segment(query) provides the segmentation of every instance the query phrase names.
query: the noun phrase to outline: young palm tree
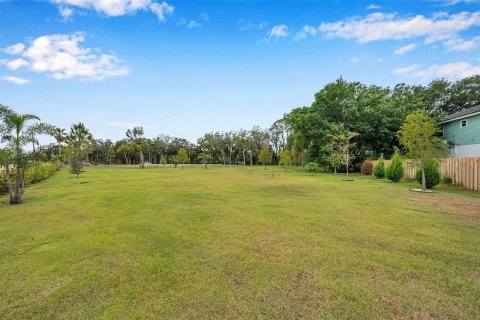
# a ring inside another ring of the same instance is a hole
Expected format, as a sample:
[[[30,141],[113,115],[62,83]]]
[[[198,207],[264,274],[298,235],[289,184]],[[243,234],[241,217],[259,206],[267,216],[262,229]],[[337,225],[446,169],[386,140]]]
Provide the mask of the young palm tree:
[[[8,169],[6,173],[10,196],[10,204],[18,204],[22,203],[25,189],[24,171],[27,163],[27,158],[25,153],[21,147],[32,141],[32,137],[31,132],[33,131],[33,137],[34,139],[36,130],[32,130],[33,126],[27,126],[27,122],[34,120],[41,120],[38,116],[31,114],[19,114],[8,107],[0,105],[0,116],[3,122],[1,130],[3,141],[8,141],[9,148],[12,152],[13,161],[15,166],[15,186],[14,188]]]
[[[58,145],[58,150],[59,154],[57,155],[61,156],[61,147],[62,143],[66,140],[66,134],[65,129],[62,129],[57,127],[57,128],[54,129],[54,131],[53,135]]]
[[[210,154],[206,153],[200,153],[197,158],[201,161],[203,162],[205,170],[206,169],[207,169],[208,162],[212,160],[213,160],[213,158]]]

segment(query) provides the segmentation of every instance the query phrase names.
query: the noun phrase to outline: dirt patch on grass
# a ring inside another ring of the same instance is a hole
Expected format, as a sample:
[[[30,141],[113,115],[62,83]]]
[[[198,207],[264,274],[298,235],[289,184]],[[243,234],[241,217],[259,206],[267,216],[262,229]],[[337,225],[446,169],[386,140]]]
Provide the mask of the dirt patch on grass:
[[[412,193],[412,197],[415,199],[429,204],[438,211],[445,213],[468,219],[480,223],[480,198],[465,197],[459,196],[454,196],[442,194],[422,194]]]
[[[321,290],[315,283],[316,270],[312,269],[307,269],[298,273],[293,277],[290,294],[294,305],[294,311],[292,319],[297,319],[314,318],[314,314],[319,314],[321,306]]]

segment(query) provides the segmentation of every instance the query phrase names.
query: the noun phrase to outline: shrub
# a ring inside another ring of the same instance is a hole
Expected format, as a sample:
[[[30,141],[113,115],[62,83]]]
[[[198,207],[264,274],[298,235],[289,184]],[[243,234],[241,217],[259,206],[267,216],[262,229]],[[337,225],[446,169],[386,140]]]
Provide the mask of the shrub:
[[[374,170],[373,172],[375,177],[380,179],[385,177],[385,165],[383,155],[381,155],[379,160],[377,164],[374,168]]]
[[[425,164],[425,169],[426,187],[427,189],[431,189],[440,183],[440,171],[438,165],[434,162],[433,161]],[[416,181],[420,184],[422,184],[422,170],[418,169],[416,173]]]
[[[313,174],[317,172],[319,168],[318,164],[314,162],[311,162],[306,164],[306,168],[305,169],[307,173]]]
[[[453,183],[453,179],[449,176],[444,176],[442,180],[443,184],[449,185]]]
[[[27,185],[36,183],[46,179],[55,173],[60,167],[58,163],[46,162],[35,162],[28,166],[25,172],[25,181]],[[5,173],[3,170],[0,174],[0,193],[4,193],[8,192],[8,188]],[[11,167],[10,174],[12,179],[12,183],[15,183],[15,169]]]
[[[393,182],[398,182],[403,178],[404,172],[403,164],[398,149],[396,149],[394,154],[391,160],[390,165],[386,168],[385,173],[386,177]]]
[[[373,163],[369,160],[365,160],[362,165],[361,168],[361,172],[366,175],[372,175],[373,169]]]

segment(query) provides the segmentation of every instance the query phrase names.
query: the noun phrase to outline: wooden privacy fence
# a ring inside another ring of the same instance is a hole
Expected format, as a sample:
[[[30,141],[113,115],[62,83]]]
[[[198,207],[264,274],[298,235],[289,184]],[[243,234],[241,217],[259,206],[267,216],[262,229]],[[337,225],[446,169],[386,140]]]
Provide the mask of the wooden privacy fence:
[[[448,177],[452,178],[452,183],[470,190],[480,191],[480,157],[465,157],[461,158],[447,158],[441,159],[440,168],[441,177]],[[403,160],[404,172],[404,178],[410,180],[416,178],[416,168],[411,165],[409,160]],[[390,160],[385,160],[385,166],[389,166]],[[372,161],[374,167],[379,161]]]

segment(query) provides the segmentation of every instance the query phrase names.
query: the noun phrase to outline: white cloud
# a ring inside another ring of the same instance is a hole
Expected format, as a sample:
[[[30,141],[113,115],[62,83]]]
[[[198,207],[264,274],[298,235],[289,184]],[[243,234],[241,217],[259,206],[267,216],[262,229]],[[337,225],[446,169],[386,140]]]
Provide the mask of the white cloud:
[[[72,8],[64,7],[59,7],[59,13],[63,18],[65,20],[69,20],[71,17],[73,13],[73,9]]]
[[[394,55],[403,55],[408,52],[413,50],[418,46],[415,44],[409,44],[398,48],[394,51]]]
[[[261,30],[266,29],[269,25],[269,23],[267,22],[261,22],[257,24],[254,24],[249,22],[242,19],[238,22],[239,26],[239,30],[242,31],[257,30]]]
[[[107,16],[120,16],[134,13],[140,10],[148,10],[155,14],[161,21],[165,20],[167,15],[173,13],[174,7],[170,5],[165,1],[161,2],[157,2],[152,0],[51,0],[49,1],[60,6],[60,14],[65,18],[65,13],[69,18],[73,12],[73,8],[78,8],[88,10],[93,10]]]
[[[445,13],[432,15],[431,19],[421,15],[406,17],[400,17],[395,13],[386,13],[376,12],[363,17],[354,17],[346,20],[329,23],[322,23],[319,27],[319,31],[323,32],[327,37],[332,38],[354,39],[361,43],[365,43],[384,40],[399,40],[423,37],[426,44],[430,44],[436,42],[441,42],[448,48],[448,41],[459,38],[458,34],[472,27],[480,25],[480,12],[465,12],[449,15]]]
[[[13,60],[8,60],[4,63],[7,68],[11,70],[16,70],[22,67],[25,67],[29,65],[29,63],[25,60],[22,58],[18,58]]]
[[[41,36],[33,40],[17,59],[9,60],[3,63],[10,69],[13,70],[24,67],[35,72],[44,72],[56,79],[70,79],[74,78],[94,80],[101,80],[107,77],[118,76],[122,76],[129,73],[128,67],[124,66],[118,58],[112,54],[95,54],[93,49],[79,46],[85,41],[84,33],[76,33],[72,34],[58,34]]]
[[[287,25],[281,24],[283,25],[277,25],[273,27],[269,33],[269,36],[272,37],[287,37],[288,35],[288,29]]]
[[[307,35],[311,35],[314,36],[317,34],[318,30],[318,29],[315,28],[308,25],[305,25],[300,32],[299,32],[295,35],[294,40],[301,40],[307,37]]]
[[[201,18],[205,21],[209,21],[210,19],[209,15],[206,13],[202,13],[200,14]]]
[[[374,10],[382,8],[381,7],[381,6],[373,4],[371,4],[367,6],[366,9],[370,10]]]
[[[188,24],[187,23],[187,28],[190,29],[200,27],[202,26],[202,24],[194,20],[190,20]]]
[[[414,71],[420,67],[419,65],[415,64],[405,67],[401,68],[398,68],[393,70],[393,74],[397,76],[407,75],[412,73]]]
[[[166,16],[172,14],[174,10],[174,7],[170,5],[166,2],[165,1],[161,3],[160,4],[155,2],[150,4],[149,7],[152,12],[155,13],[160,21],[164,21],[166,18]]]
[[[478,0],[447,0],[443,2],[444,7],[445,6],[451,6],[455,5],[459,3],[466,3],[466,4],[478,2]]]
[[[17,43],[17,44],[12,45],[8,47],[2,49],[2,51],[8,54],[14,55],[18,55],[19,54],[25,49],[25,45],[21,43]]]
[[[439,78],[458,79],[472,76],[476,75],[480,75],[480,66],[473,66],[466,62],[461,61],[457,62],[440,65],[433,65],[426,69],[417,71],[412,74],[413,77],[418,78]]]
[[[476,48],[480,42],[480,36],[476,36],[478,37],[471,38],[470,40],[466,40],[459,38],[455,37],[445,41],[443,43],[445,47],[448,51],[470,51]]]
[[[15,84],[22,85],[28,84],[30,81],[30,80],[18,77],[12,76],[4,76],[3,79],[4,80]]]

